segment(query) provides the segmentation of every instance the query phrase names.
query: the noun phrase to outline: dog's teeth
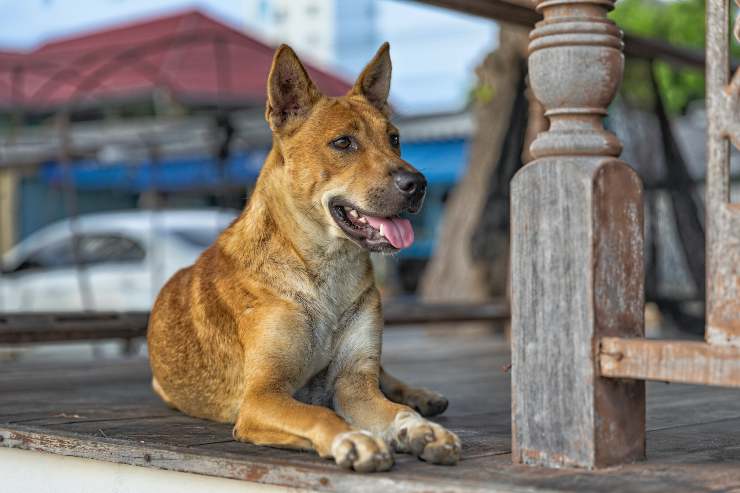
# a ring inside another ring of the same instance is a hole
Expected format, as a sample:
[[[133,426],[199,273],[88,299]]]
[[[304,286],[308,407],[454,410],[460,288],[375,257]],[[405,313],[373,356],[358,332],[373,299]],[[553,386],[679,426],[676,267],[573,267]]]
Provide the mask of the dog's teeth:
[[[358,221],[362,223],[368,224],[367,223],[367,218],[363,216],[361,216]]]
[[[356,210],[352,209],[351,211],[350,209],[349,215],[354,218],[358,218],[359,216],[358,212]]]
[[[382,224],[380,224],[379,231],[380,236],[385,236],[384,233],[384,225]]]

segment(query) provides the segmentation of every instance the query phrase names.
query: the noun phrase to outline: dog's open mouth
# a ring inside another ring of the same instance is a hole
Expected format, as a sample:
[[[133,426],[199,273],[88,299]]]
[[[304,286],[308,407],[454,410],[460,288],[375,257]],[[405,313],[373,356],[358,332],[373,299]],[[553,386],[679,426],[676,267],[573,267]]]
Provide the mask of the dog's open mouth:
[[[330,206],[331,214],[335,221],[348,237],[360,245],[372,251],[379,251],[390,252],[399,250],[410,246],[414,240],[414,232],[409,220],[398,216],[385,217],[372,215],[354,206],[334,201]]]

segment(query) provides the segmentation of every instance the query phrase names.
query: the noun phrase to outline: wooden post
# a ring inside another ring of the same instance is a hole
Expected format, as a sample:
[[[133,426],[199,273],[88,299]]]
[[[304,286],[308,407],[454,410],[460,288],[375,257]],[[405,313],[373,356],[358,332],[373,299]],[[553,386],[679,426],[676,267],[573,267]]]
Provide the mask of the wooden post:
[[[710,0],[707,4],[707,69],[706,73],[708,122],[708,156],[706,202],[707,244],[707,312],[706,339],[710,344],[740,346],[740,203],[731,203],[730,188],[730,159],[728,138],[740,149],[740,69],[729,81],[729,0]],[[740,42],[740,16],[735,22],[735,35]]]
[[[602,121],[620,83],[623,67],[621,32],[605,15],[613,6],[613,0],[541,0],[537,8],[545,17],[530,34],[529,75],[533,92],[545,108],[551,129],[538,135],[530,150],[535,159],[523,168],[512,181],[512,387],[513,461],[548,466],[596,467],[642,459],[645,453],[645,396],[643,381],[600,378],[598,359],[600,336],[642,337],[644,332],[643,217],[641,181],[634,171],[617,158],[622,148],[617,137],[603,128]]]

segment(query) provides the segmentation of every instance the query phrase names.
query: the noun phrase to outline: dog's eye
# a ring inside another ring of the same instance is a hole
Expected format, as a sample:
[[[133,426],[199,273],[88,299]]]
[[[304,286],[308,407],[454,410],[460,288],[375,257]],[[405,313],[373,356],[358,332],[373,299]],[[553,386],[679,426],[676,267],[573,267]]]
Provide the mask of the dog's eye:
[[[331,142],[331,145],[335,148],[339,150],[349,150],[352,145],[352,140],[348,137],[345,136],[338,138]]]
[[[392,147],[397,148],[400,146],[400,138],[398,134],[394,134],[390,135],[390,143]]]

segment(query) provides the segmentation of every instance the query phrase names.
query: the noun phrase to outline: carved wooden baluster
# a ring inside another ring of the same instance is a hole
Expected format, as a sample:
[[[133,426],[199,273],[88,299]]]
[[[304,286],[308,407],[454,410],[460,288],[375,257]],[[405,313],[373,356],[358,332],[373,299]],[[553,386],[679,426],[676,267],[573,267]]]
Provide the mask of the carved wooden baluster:
[[[554,466],[596,467],[644,458],[645,409],[644,382],[599,378],[597,354],[600,336],[643,336],[643,212],[640,179],[633,170],[617,158],[622,148],[617,137],[603,128],[602,121],[620,83],[623,67],[621,32],[606,16],[614,3],[610,0],[546,0],[537,5],[544,18],[530,34],[529,75],[533,91],[544,106],[551,124],[549,130],[540,134],[530,148],[535,160],[523,168],[512,181],[512,259],[513,457],[516,462]]]
[[[728,139],[740,149],[740,69],[729,83],[729,0],[710,0],[707,4],[707,65],[708,159],[706,201],[707,233],[707,310],[706,341],[712,344],[740,346],[740,203],[730,203],[730,160]],[[735,35],[740,41],[740,18],[735,20]]]

